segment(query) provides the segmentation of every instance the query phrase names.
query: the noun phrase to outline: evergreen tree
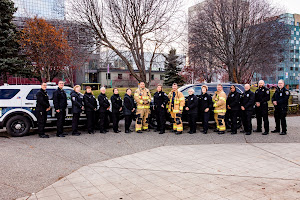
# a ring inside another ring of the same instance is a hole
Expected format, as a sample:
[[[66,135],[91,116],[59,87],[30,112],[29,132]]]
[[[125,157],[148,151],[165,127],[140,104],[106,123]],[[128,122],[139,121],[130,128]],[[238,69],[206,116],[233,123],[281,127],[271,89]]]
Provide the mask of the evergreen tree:
[[[20,45],[18,43],[18,32],[15,25],[12,22],[13,16],[17,9],[14,7],[14,3],[10,0],[0,0],[0,75],[6,84],[8,75],[13,75],[17,74],[19,75],[23,74],[29,75],[29,68],[25,68],[25,62],[19,54],[19,49]]]
[[[183,64],[182,63],[178,58],[180,57],[176,55],[176,49],[172,49],[168,52],[170,53],[166,56],[163,56],[166,58],[165,65],[165,77],[164,84],[167,86],[172,86],[173,83],[177,83],[179,85],[183,85],[184,83],[183,77],[179,74],[181,70],[180,71],[179,65]]]

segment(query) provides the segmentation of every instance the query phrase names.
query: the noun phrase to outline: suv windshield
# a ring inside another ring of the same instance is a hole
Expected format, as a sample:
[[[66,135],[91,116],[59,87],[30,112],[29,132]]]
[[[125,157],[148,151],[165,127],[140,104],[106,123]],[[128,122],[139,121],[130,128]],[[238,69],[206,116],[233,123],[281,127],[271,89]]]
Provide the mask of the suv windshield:
[[[14,97],[20,90],[21,89],[0,89],[0,99],[10,99]]]

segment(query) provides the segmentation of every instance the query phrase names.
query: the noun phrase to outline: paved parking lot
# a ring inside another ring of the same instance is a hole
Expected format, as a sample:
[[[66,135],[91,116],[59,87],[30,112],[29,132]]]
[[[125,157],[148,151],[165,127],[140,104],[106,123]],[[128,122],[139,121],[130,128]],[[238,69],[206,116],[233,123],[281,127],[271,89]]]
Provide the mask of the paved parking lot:
[[[257,184],[255,177],[260,177],[261,182],[267,185],[274,179],[274,186],[272,190],[276,189],[275,183],[282,183],[286,190],[299,182],[299,178],[293,175],[290,179],[279,176],[284,167],[288,168],[292,165],[295,170],[299,169],[300,151],[296,148],[300,142],[299,125],[300,117],[288,117],[288,135],[284,136],[273,134],[266,136],[257,133],[247,136],[242,134],[232,135],[228,134],[218,135],[210,130],[209,134],[205,135],[200,133],[192,135],[187,134],[177,135],[170,133],[162,135],[152,132],[137,134],[114,133],[89,135],[83,132],[82,136],[69,136],[65,138],[56,138],[54,129],[50,131],[51,139],[41,139],[34,135],[21,138],[8,138],[0,137],[0,154],[1,158],[0,173],[0,199],[14,199],[36,193],[60,180],[65,180],[66,176],[79,173],[82,169],[88,169],[89,173],[92,166],[113,162],[118,159],[122,160],[128,156],[133,158],[153,154],[157,151],[163,151],[162,158],[168,166],[181,166],[186,170],[182,172],[180,167],[178,167],[178,171],[171,169],[165,169],[165,176],[171,176],[177,172],[183,176],[183,180],[189,181],[189,177],[195,174],[203,175],[203,180],[209,179],[213,185],[214,179],[236,177],[242,182],[249,175],[253,180],[249,184]],[[259,167],[265,171],[270,168],[272,173],[273,166],[277,171],[276,176],[272,178],[263,173],[259,176],[257,168],[249,168],[246,175],[239,160],[233,159],[244,155],[243,159],[247,161],[250,151],[254,155],[259,155],[256,160],[252,157],[250,165],[256,166],[258,160],[266,164],[264,169],[259,163]],[[125,169],[141,171],[156,171],[155,165],[151,165],[151,158],[145,168],[132,168],[126,165],[121,166],[120,170]],[[194,155],[198,160],[198,165],[189,165],[185,167],[180,164],[189,161],[183,157],[190,158]],[[182,152],[174,159],[169,161],[168,152]],[[206,155],[211,155],[207,157],[215,163],[215,168],[207,164],[207,159],[202,159]],[[208,169],[215,170],[220,168],[220,170],[228,168],[226,173],[214,173]],[[99,169],[118,171],[106,166],[99,166]],[[285,196],[292,195],[296,193],[292,188]],[[270,118],[271,131],[274,126],[274,119]],[[140,199],[130,197],[125,193],[124,198]],[[105,198],[112,199],[105,194],[101,191]],[[120,182],[111,182],[112,186]],[[106,174],[100,170],[98,174]],[[291,158],[285,157],[291,153]],[[69,197],[60,197],[58,199],[64,199]],[[284,172],[287,178],[290,175]],[[177,190],[178,193],[186,190]],[[206,191],[207,195],[212,194]],[[138,162],[133,159],[133,163]],[[118,175],[114,178],[118,180]],[[204,199],[214,199],[208,197]],[[177,198],[184,199],[182,196]],[[264,157],[262,161],[260,156]]]

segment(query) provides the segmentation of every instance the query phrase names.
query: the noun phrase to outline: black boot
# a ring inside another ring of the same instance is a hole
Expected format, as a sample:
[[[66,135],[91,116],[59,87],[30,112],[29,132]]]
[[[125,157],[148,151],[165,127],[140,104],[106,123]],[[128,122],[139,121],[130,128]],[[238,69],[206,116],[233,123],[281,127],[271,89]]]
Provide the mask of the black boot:
[[[272,133],[280,133],[280,130],[276,130],[276,129],[272,131],[270,132]]]

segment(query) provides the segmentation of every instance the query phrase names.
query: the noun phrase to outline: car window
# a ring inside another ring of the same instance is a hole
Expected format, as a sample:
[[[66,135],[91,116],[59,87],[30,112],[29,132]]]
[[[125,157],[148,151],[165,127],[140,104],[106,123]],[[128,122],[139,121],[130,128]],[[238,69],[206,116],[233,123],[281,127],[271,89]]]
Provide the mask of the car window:
[[[56,89],[46,89],[49,99],[49,100],[53,100],[53,94],[55,90]]]
[[[185,97],[189,96],[188,91],[190,88],[194,89],[194,87],[189,87],[185,89],[182,91],[182,92]]]
[[[66,93],[68,101],[69,100],[71,99],[71,94],[72,90],[70,89],[66,89],[64,90]]]
[[[21,89],[0,89],[0,99],[10,99],[14,97],[20,90]]]
[[[36,100],[37,99],[36,96],[37,92],[41,89],[32,89],[29,93],[26,98],[28,100]]]
[[[195,92],[194,94],[197,95],[201,95],[202,91],[201,86],[198,86],[194,88]]]
[[[217,90],[216,86],[208,86],[208,90],[207,93],[211,95],[213,95],[216,90],[217,92]]]
[[[230,92],[230,86],[223,86],[223,90],[227,96]]]

